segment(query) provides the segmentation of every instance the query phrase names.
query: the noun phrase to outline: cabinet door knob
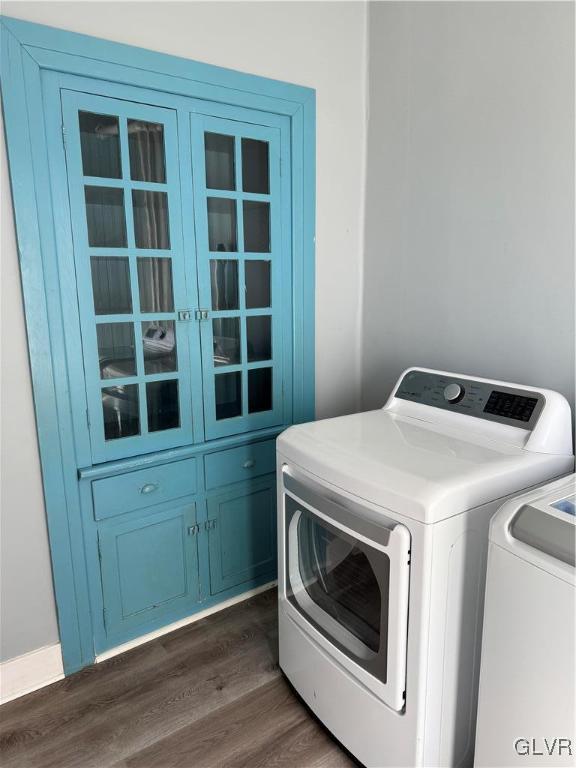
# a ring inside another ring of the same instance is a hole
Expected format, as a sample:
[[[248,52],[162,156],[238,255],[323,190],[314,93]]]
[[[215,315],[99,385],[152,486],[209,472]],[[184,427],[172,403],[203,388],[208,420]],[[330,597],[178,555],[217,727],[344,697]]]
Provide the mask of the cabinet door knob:
[[[255,460],[251,459],[247,459],[243,464],[243,467],[247,469],[251,468],[255,466]]]
[[[153,492],[158,489],[158,484],[156,483],[148,483],[146,484],[140,488],[140,493],[143,494],[149,494]]]

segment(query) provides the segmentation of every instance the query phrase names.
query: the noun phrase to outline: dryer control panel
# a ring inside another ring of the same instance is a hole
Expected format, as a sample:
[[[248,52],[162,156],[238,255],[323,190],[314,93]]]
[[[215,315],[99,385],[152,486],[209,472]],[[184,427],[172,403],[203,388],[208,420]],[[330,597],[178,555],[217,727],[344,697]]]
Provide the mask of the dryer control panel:
[[[394,395],[397,398],[456,412],[529,430],[533,429],[545,404],[545,397],[540,393],[472,379],[460,378],[434,372],[411,370],[402,379]]]

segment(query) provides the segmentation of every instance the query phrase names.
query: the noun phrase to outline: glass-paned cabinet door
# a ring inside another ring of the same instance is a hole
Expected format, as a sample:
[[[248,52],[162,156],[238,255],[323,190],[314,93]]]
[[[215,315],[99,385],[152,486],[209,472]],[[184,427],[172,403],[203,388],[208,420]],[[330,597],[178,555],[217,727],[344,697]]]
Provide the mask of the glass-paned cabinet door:
[[[283,351],[282,264],[279,130],[273,128],[194,114],[191,119],[193,175],[199,282],[199,302],[203,311],[201,325],[205,427],[208,439],[283,423]]]
[[[176,116],[172,110],[65,90],[62,94],[69,191],[91,441],[94,461],[101,461],[194,442],[192,391],[201,392],[200,361],[191,361],[190,323],[180,321],[179,311],[189,307],[196,288],[186,284],[181,215],[180,180]]]

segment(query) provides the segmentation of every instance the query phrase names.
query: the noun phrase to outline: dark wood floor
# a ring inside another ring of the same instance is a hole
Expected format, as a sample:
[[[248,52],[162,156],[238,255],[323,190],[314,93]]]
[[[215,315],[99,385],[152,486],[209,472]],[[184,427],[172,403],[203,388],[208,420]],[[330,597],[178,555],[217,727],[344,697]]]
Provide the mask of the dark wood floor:
[[[278,667],[276,593],[272,590],[81,672],[53,685],[0,707],[0,765],[4,768],[226,768],[245,766],[249,768],[350,768],[356,765],[313,717],[285,681]]]

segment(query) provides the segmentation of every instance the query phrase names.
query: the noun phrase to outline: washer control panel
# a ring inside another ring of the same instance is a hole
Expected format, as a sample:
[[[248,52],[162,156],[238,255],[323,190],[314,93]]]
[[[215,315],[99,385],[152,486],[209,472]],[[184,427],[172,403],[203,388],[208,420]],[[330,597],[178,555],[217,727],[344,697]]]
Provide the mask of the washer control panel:
[[[484,419],[527,429],[532,429],[536,423],[544,405],[544,398],[542,394],[491,383],[455,377],[424,371],[412,370],[405,375],[395,393],[395,397]]]

